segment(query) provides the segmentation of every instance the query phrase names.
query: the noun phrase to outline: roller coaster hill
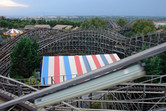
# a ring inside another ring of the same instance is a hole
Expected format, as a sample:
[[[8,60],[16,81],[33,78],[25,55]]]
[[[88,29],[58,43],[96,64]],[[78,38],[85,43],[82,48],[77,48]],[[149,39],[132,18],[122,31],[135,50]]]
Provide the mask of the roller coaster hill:
[[[126,72],[125,68],[132,65],[137,63],[142,60],[166,51],[166,32],[154,33],[146,35],[138,36],[129,38],[122,35],[123,31],[129,30],[130,27],[122,27],[118,26],[115,22],[111,21],[106,21],[110,29],[109,30],[99,29],[80,29],[73,31],[69,32],[65,32],[51,33],[50,29],[37,29],[25,32],[19,35],[13,39],[9,41],[4,45],[0,49],[0,92],[1,100],[0,109],[11,111],[18,110],[28,110],[32,111],[41,110],[45,111],[46,110],[67,110],[65,111],[76,110],[100,111],[123,110],[144,111],[148,110],[152,111],[155,110],[159,111],[165,110],[166,104],[166,85],[162,82],[166,77],[165,75],[141,75],[141,78],[135,78],[136,80],[131,79],[123,81],[119,83],[105,87],[101,87],[100,89],[93,90],[93,88],[88,91],[88,96],[83,94],[76,97],[71,95],[69,98],[65,98],[62,100],[53,104],[49,104],[42,108],[36,108],[37,104],[33,101],[38,98],[47,97],[47,95],[54,94],[58,94],[57,92],[74,89],[82,81],[87,81],[82,83],[82,86],[85,82],[87,88],[89,88],[88,85],[93,84],[98,81],[103,80],[108,76],[113,74],[115,70],[115,72],[123,70]],[[16,44],[21,37],[29,37],[32,39],[36,38],[40,46],[39,54],[42,56],[69,55],[82,55],[111,54],[115,53],[122,59],[117,62],[103,67],[99,69],[91,71],[86,74],[76,77],[73,79],[63,82],[59,84],[51,85],[36,85],[30,86],[20,81],[9,78],[10,54]],[[145,46],[146,45],[148,49],[144,51],[136,53]],[[101,77],[100,75],[102,74],[107,74]],[[114,79],[109,80],[113,81]]]

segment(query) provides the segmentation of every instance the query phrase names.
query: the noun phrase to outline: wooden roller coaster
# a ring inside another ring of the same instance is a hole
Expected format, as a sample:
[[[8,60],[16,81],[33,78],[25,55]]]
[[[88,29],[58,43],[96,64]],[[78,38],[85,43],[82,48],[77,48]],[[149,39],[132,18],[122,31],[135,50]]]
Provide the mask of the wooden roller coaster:
[[[115,30],[94,29],[81,29],[76,31],[70,32],[51,33],[51,30],[42,29],[38,29],[27,32],[22,33],[24,34],[19,35],[13,39],[10,40],[4,45],[0,48],[0,94],[8,96],[11,94],[17,96],[17,97],[23,95],[29,94],[38,90],[36,88],[41,88],[49,86],[34,86],[35,88],[24,84],[15,80],[11,79],[7,77],[9,73],[10,61],[10,54],[16,44],[21,37],[28,37],[32,39],[37,39],[40,46],[40,55],[57,55],[69,53],[76,54],[91,54],[114,53],[118,53],[122,59],[136,53],[145,46],[149,48],[156,46],[162,43],[166,42],[166,33],[164,32],[160,33],[156,33],[128,38],[123,36]],[[79,98],[68,101],[71,105],[78,107],[83,110],[83,104],[86,104],[89,108],[92,108],[94,104],[99,103],[101,104],[102,109],[127,110],[141,110],[143,109],[148,110],[148,108],[152,110],[158,107],[166,107],[165,100],[166,90],[166,86],[162,82],[163,79],[165,79],[165,76],[161,76],[152,78],[152,76],[148,81],[149,83],[144,84],[145,81],[141,83],[134,83],[134,81],[127,83],[121,84],[115,87],[105,90],[97,92],[101,99],[92,99],[93,95],[89,96],[89,99],[83,99]],[[70,110],[72,109],[77,110],[73,107],[67,107],[63,104],[58,104],[56,105],[42,110],[62,109],[66,109]],[[26,108],[30,110],[35,109],[32,103],[29,103],[34,101],[30,100]],[[159,79],[161,83],[154,83],[153,80],[155,79]],[[115,25],[111,26],[114,29],[118,27],[113,23],[110,23]],[[18,105],[25,107],[25,102]],[[107,100],[111,94],[112,99]],[[133,102],[129,101],[133,99]],[[8,92],[9,94],[5,93]],[[88,109],[86,110],[92,110]]]

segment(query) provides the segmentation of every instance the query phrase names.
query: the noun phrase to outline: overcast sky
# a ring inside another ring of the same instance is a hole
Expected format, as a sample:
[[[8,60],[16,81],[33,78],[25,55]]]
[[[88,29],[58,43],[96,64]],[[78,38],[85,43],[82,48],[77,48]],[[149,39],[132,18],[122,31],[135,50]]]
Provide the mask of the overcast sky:
[[[0,17],[1,15],[8,16],[37,16],[58,15],[62,16],[63,15],[67,15],[71,16],[76,15],[85,16],[83,15],[92,16],[100,16],[104,15],[109,16],[155,16],[166,16],[166,0],[0,0]]]

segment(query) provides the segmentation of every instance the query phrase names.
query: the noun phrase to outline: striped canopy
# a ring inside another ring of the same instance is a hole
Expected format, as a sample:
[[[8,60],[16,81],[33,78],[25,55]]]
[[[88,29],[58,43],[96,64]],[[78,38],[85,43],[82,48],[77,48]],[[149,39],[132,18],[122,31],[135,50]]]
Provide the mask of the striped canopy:
[[[11,29],[9,30],[5,33],[12,34],[17,34],[22,32],[22,31],[15,29]]]
[[[117,54],[101,54],[99,55],[93,55],[75,56],[44,56],[43,59],[42,67],[41,78],[41,83],[44,84],[52,84],[51,80],[54,80],[56,84],[73,78],[77,76],[91,71],[107,65],[120,60],[120,59]]]

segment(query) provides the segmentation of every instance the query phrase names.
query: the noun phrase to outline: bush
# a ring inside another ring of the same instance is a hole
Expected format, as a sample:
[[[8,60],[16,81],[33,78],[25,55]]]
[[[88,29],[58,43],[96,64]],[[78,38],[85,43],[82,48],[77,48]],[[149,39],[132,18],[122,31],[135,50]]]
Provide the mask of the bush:
[[[41,85],[41,84],[36,78],[30,77],[28,80],[29,81],[25,83],[28,85]]]
[[[41,85],[41,84],[38,79],[38,73],[37,75],[34,71],[33,74],[34,75],[30,77],[26,83],[28,85]]]

